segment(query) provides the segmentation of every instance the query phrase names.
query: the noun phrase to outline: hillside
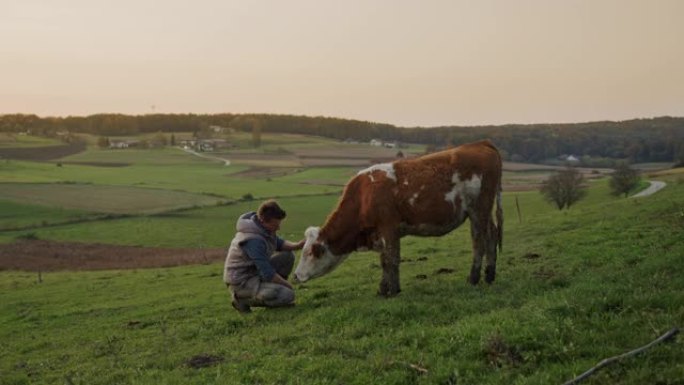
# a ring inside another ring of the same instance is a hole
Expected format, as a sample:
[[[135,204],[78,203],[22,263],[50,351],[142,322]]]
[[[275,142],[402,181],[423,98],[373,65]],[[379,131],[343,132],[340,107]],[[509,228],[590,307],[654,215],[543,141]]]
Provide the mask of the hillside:
[[[156,114],[135,116],[116,114],[101,114],[82,117],[55,117],[43,118],[33,115],[0,115],[0,134],[31,133],[35,135],[59,138],[66,141],[77,140],[77,133],[104,136],[117,136],[162,133],[192,132],[196,137],[209,137],[218,131],[237,131],[251,133],[258,143],[260,134],[268,133],[312,135],[339,140],[351,139],[366,142],[375,139],[389,142],[420,143],[433,148],[465,143],[486,138],[491,139],[504,153],[505,160],[532,162],[547,161],[570,155],[578,157],[589,167],[611,166],[616,158],[634,162],[684,162],[684,117],[660,117],[649,119],[636,119],[617,122],[609,121],[578,123],[559,123],[493,126],[397,127],[393,125],[336,118],[264,114],[219,114],[207,115],[185,114]],[[0,148],[0,156],[8,156],[2,154],[8,150]],[[26,150],[19,150],[19,154],[24,154]]]
[[[617,199],[609,196],[604,182],[594,184],[588,198],[569,211],[555,211],[534,193],[516,193],[523,211],[519,220],[514,212],[514,195],[505,195],[506,229],[497,280],[492,286],[471,287],[465,283],[471,252],[466,228],[440,238],[405,238],[402,242],[402,294],[388,301],[375,295],[381,271],[375,253],[355,253],[331,275],[297,287],[297,307],[279,310],[258,309],[246,317],[231,310],[221,278],[221,263],[173,268],[91,272],[43,273],[39,284],[35,273],[0,271],[0,374],[0,384],[88,383],[191,384],[226,383],[261,384],[561,384],[604,359],[646,344],[673,327],[684,325],[684,241],[684,182],[679,174],[660,175],[669,185],[654,196],[638,199]],[[639,356],[612,365],[587,380],[585,384],[681,384],[684,377],[684,339],[659,345]],[[320,205],[283,232],[294,237],[308,224],[320,222],[330,206]],[[292,213],[303,212],[310,204],[306,198],[294,198],[287,204]]]

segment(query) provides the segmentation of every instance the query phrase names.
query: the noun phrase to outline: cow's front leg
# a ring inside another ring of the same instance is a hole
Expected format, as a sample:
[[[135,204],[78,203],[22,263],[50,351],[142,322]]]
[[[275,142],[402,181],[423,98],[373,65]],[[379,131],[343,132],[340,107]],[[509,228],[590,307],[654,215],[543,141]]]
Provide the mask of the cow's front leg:
[[[380,255],[383,272],[382,278],[379,289],[378,294],[387,297],[396,296],[400,291],[400,279],[399,275],[400,253],[400,244],[398,236],[391,236],[382,239],[384,245]]]

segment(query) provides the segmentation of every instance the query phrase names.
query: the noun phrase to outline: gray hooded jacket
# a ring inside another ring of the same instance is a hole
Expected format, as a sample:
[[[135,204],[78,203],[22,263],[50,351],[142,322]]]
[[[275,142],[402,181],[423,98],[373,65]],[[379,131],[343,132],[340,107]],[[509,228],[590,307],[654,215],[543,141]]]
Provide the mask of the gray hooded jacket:
[[[236,224],[236,233],[229,247],[224,266],[224,282],[233,285],[239,285],[251,278],[265,273],[272,276],[273,272],[264,272],[265,269],[273,270],[268,263],[268,259],[277,249],[279,245],[282,245],[283,241],[273,234],[270,233],[258,223],[256,212],[250,212],[240,216]],[[262,240],[266,247],[266,252],[262,260],[255,261],[244,249],[245,243],[251,240]],[[257,265],[261,264],[261,272]]]

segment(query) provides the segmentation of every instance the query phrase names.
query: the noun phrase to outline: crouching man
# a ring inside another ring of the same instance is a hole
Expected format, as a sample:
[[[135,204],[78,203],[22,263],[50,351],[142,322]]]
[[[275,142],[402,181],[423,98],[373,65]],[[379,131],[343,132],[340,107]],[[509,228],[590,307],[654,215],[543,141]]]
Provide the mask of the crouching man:
[[[230,245],[224,267],[224,281],[230,290],[232,298],[232,306],[241,313],[249,313],[251,306],[273,307],[290,306],[294,304],[295,294],[292,286],[287,279],[293,268],[295,257],[293,250],[298,250],[303,247],[305,239],[295,243],[279,238],[276,233],[280,228],[281,221],[286,217],[286,212],[282,210],[276,201],[269,200],[262,203],[256,212],[249,212],[240,216],[236,225],[237,232]]]

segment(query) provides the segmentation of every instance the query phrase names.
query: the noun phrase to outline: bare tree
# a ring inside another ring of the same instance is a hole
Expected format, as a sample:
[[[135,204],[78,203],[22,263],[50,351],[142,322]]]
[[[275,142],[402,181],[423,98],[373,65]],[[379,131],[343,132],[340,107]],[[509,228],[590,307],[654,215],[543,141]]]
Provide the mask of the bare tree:
[[[639,175],[637,170],[633,169],[625,162],[620,162],[612,174],[609,183],[613,195],[619,196],[623,194],[626,198],[629,193],[639,182]]]
[[[575,168],[568,166],[564,170],[560,171],[543,182],[540,191],[546,200],[554,204],[560,211],[564,208],[570,208],[570,206],[582,199],[586,194],[586,190],[584,186],[584,176]]]

